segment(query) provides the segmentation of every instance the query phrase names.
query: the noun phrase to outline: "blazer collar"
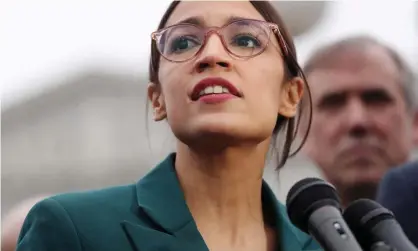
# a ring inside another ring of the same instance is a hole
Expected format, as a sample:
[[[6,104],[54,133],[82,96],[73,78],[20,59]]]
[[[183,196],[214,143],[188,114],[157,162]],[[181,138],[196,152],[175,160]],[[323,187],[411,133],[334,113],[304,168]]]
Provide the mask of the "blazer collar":
[[[263,207],[266,214],[274,215],[273,221],[275,225],[278,236],[277,235],[282,251],[294,251],[298,250],[305,251],[318,251],[320,250],[319,246],[315,243],[311,237],[306,234],[302,232],[293,225],[287,215],[287,211],[285,206],[278,201],[274,193],[265,181],[263,181],[262,188],[262,193]]]
[[[143,178],[136,183],[136,200],[138,208],[140,214],[145,214],[145,218],[149,220],[144,224],[125,222],[122,224],[136,250],[145,251],[175,251],[179,250],[186,251],[209,251],[202,237],[199,232],[187,205],[174,168],[175,154],[172,153],[154,169]]]
[[[150,221],[145,224],[141,224],[129,222],[123,222],[122,224],[131,241],[137,250],[146,251],[175,251],[179,250],[186,251],[209,251],[202,237],[199,232],[187,205],[174,168],[175,153],[171,154],[147,175],[136,183],[136,191],[138,208],[140,213],[144,213]],[[273,210],[271,213],[275,216],[274,223],[277,228],[281,245],[281,250],[286,251],[306,250],[304,248],[306,241],[310,238],[302,238],[296,234],[296,230],[287,218],[285,209],[277,200],[274,194],[264,181],[262,190],[263,204],[267,210]]]
[[[186,225],[194,222],[191,214],[185,201],[184,195],[182,190],[174,168],[175,154],[171,154],[153,170],[136,184],[137,192],[137,202],[139,207],[157,224],[165,231],[172,234],[183,228]]]

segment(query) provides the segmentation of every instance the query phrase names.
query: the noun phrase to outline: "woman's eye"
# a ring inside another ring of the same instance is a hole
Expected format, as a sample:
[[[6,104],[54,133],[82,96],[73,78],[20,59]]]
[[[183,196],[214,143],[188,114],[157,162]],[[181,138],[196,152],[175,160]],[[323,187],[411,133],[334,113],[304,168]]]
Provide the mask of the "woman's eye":
[[[170,44],[170,50],[169,48],[170,53],[180,53],[187,50],[195,47],[199,45],[199,44],[196,39],[193,39],[189,37],[181,36],[183,37],[174,38]]]
[[[254,48],[260,46],[260,43],[254,36],[250,35],[236,35],[232,40],[232,44],[236,45],[240,47]]]

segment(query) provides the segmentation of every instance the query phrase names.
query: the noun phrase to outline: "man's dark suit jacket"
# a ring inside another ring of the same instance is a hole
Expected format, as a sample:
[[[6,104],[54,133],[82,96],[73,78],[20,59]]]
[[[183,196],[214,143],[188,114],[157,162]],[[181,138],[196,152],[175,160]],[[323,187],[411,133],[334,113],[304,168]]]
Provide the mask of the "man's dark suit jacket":
[[[111,188],[95,191],[59,195],[42,201],[34,206],[27,216],[18,241],[17,251],[144,251],[208,251],[207,247],[199,232],[185,201],[174,167],[175,154],[171,154],[153,170],[136,184]],[[276,228],[281,245],[278,250],[287,251],[298,251],[319,250],[320,248],[309,236],[303,233],[293,226],[287,217],[285,207],[279,203],[267,184],[263,183],[262,193],[263,201],[263,207],[274,215],[273,224]]]
[[[393,169],[387,173],[380,185],[379,192],[378,191],[377,201],[394,213],[396,218],[411,241],[418,247],[418,162],[413,162],[401,167]]]

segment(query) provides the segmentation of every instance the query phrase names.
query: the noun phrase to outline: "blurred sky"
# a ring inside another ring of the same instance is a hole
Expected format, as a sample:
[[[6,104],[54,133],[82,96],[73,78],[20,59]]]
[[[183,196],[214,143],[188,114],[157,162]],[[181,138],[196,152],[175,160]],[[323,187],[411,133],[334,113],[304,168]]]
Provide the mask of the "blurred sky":
[[[106,68],[116,71],[126,72],[140,76],[146,72],[151,32],[155,29],[162,14],[171,1],[165,0],[12,0],[3,0],[0,12],[0,68],[1,99],[3,107],[42,90],[47,86],[58,82],[62,78],[87,67],[94,68]],[[411,64],[418,65],[418,27],[416,13],[411,0],[345,0],[347,1],[330,2],[331,6],[321,23],[310,32],[296,39],[299,57],[303,62],[315,47],[331,40],[352,34],[362,33],[375,35],[397,48]]]

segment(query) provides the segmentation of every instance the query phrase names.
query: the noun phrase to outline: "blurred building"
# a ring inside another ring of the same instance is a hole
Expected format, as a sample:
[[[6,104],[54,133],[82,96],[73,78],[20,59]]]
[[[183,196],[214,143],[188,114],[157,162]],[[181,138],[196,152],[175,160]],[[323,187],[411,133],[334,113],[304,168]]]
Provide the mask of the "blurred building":
[[[146,114],[145,110],[146,96],[146,81],[129,76],[115,75],[99,72],[85,72],[78,75],[57,87],[31,99],[3,111],[2,119],[2,205],[7,207],[32,194],[68,191],[86,189],[136,180],[160,158],[151,158],[147,136],[155,142],[164,134],[146,135]]]
[[[290,33],[294,36],[299,36],[308,32],[318,24],[323,18],[328,7],[329,7],[329,3],[325,1],[272,1],[272,4],[278,9],[288,28]]]

